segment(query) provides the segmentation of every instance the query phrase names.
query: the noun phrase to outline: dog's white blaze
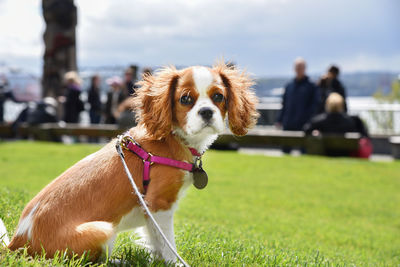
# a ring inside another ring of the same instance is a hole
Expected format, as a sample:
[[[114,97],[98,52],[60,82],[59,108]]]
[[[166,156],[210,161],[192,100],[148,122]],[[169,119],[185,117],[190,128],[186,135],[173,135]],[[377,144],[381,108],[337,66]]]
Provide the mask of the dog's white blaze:
[[[4,243],[7,247],[9,243],[9,239],[8,237],[6,228],[2,220],[0,218],[0,245],[1,247]]]
[[[200,98],[206,97],[208,98],[207,94],[207,90],[210,85],[212,84],[213,80],[213,76],[209,69],[208,69],[204,67],[194,67],[193,70],[193,79],[197,90],[200,95]]]
[[[33,219],[34,212],[35,212],[39,205],[39,201],[32,209],[26,217],[25,217],[21,220],[16,233],[16,236],[21,236],[25,234],[27,234],[28,239],[30,240],[32,237],[32,230],[34,222]]]

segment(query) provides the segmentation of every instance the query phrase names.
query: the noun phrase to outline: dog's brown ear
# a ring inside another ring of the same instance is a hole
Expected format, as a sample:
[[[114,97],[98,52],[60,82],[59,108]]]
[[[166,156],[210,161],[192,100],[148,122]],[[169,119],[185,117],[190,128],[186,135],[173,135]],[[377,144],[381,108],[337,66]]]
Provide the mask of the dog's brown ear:
[[[136,95],[133,99],[133,105],[136,115],[136,119],[138,123],[144,125],[146,128],[148,133],[156,139],[160,139],[168,135],[172,129],[172,115],[173,99],[179,77],[178,71],[173,67],[166,67],[159,71],[153,75],[147,75],[143,77],[143,80],[137,83],[141,87],[136,91]]]
[[[242,72],[232,66],[228,66],[224,63],[220,63],[214,66],[214,70],[218,72],[224,85],[228,92],[227,103],[229,126],[233,134],[240,136],[244,135],[249,131],[247,130],[255,125],[259,116],[256,108],[258,100],[252,89],[253,81],[246,72]]]

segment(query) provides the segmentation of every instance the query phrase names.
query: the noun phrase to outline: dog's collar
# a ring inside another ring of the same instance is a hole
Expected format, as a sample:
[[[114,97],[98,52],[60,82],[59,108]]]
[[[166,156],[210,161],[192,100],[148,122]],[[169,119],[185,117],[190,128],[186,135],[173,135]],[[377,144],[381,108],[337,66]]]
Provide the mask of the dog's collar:
[[[189,149],[192,155],[197,157],[201,157],[203,155],[199,152],[198,151],[198,150],[192,147],[189,147]]]
[[[190,147],[188,148],[193,156],[196,158],[194,163],[189,163],[165,157],[157,156],[153,155],[145,150],[128,134],[118,136],[117,145],[119,145],[123,148],[130,151],[135,154],[142,159],[144,164],[143,175],[143,181],[144,193],[146,193],[148,186],[150,182],[150,166],[155,163],[169,166],[185,170],[192,172],[202,167],[202,163],[201,158],[202,154],[198,152],[195,148]]]

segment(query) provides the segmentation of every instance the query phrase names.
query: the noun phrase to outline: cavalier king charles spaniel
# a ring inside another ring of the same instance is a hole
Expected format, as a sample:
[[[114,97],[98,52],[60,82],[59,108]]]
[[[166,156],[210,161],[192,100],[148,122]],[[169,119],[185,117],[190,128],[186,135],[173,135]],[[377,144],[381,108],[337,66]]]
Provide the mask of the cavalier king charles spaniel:
[[[87,251],[93,260],[97,260],[107,248],[111,254],[114,241],[118,232],[143,227],[147,230],[147,240],[153,252],[167,261],[176,261],[175,256],[163,243],[152,228],[138,203],[138,198],[134,194],[115,147],[115,139],[100,150],[84,158],[68,169],[48,185],[29,202],[23,211],[18,226],[12,239],[8,246],[12,251],[27,246],[29,255],[46,253],[46,257],[51,257],[58,251],[66,251],[80,255]],[[193,153],[202,154],[224,130],[227,123],[233,135],[242,136],[255,124],[258,116],[256,108],[257,99],[251,87],[253,82],[246,73],[224,64],[217,64],[211,68],[198,66],[178,70],[173,67],[165,67],[154,75],[147,75],[138,83],[140,87],[132,99],[138,125],[126,132],[142,149],[150,154],[187,163],[193,163],[196,159]],[[174,246],[173,214],[183,193],[193,182],[193,172],[161,164],[153,164],[149,175],[150,181],[147,188],[143,183],[144,160],[133,153],[125,152],[125,160],[131,171],[134,181],[143,194],[150,210],[172,245]]]

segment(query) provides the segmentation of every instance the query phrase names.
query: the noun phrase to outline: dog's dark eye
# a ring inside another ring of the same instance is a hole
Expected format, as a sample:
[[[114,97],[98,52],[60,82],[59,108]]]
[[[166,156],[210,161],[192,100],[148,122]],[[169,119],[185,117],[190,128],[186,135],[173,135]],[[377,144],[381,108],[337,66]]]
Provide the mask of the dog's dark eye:
[[[215,102],[222,102],[224,98],[224,96],[222,94],[218,93],[217,93],[212,96],[212,100]]]
[[[193,99],[190,95],[185,95],[181,97],[180,100],[181,104],[185,105],[189,105],[193,104],[194,100]]]

